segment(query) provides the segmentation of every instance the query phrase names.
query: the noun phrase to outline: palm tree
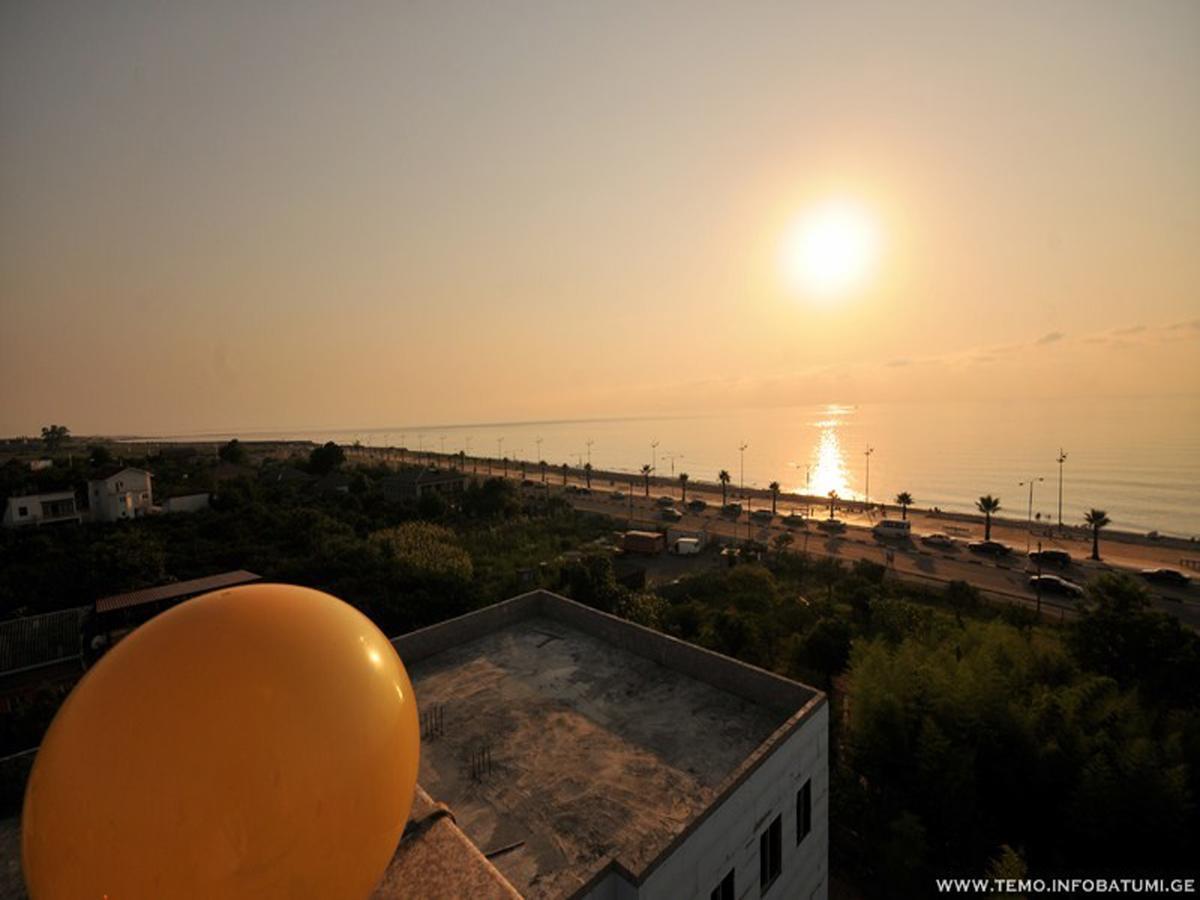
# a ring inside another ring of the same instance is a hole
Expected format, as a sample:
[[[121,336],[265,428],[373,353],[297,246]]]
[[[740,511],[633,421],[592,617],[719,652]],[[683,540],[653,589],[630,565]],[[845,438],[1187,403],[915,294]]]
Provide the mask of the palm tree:
[[[773,517],[776,514],[777,500],[781,487],[779,481],[772,481],[769,485],[769,489],[771,492],[771,509]]]
[[[835,507],[836,501],[839,499],[836,490],[830,490],[827,495],[830,501],[830,508],[829,517],[831,520],[835,518]]]
[[[1097,561],[1101,559],[1099,552],[1099,547],[1098,543],[1100,530],[1110,524],[1111,520],[1107,516],[1105,511],[1092,508],[1084,516],[1085,523],[1092,529],[1093,539],[1093,546],[1091,558]]]
[[[592,470],[593,468],[591,463],[588,462],[584,464],[585,481],[587,489],[590,490],[590,482]]]
[[[649,498],[649,481],[650,475],[653,470],[652,466],[649,464],[644,464],[641,471],[644,480],[645,490],[645,496]]]
[[[731,479],[730,474],[725,470],[721,470],[718,475],[718,479],[721,484],[722,490],[722,504],[723,506],[727,505],[727,493],[728,485]]]
[[[562,479],[562,483],[565,487],[568,480],[568,476],[569,468],[568,464],[564,462],[561,466]]]
[[[978,511],[982,512],[985,516],[985,540],[990,540],[991,520],[992,515],[1000,511],[1001,507],[1000,500],[990,495],[985,495],[980,497],[976,504]]]
[[[541,480],[544,485],[546,481],[547,463],[544,459],[539,461],[539,464],[541,472]]]
[[[686,491],[689,478],[688,473],[681,472],[678,477],[681,487],[681,503],[686,503]]]
[[[508,476],[508,470],[509,458],[504,456],[503,461],[503,473],[505,478],[509,477]]]
[[[465,472],[465,450],[460,450],[458,455],[460,463],[460,470]]]
[[[909,492],[901,492],[895,496],[895,503],[900,506],[902,513],[902,519],[907,519],[907,508],[914,503],[912,496]]]

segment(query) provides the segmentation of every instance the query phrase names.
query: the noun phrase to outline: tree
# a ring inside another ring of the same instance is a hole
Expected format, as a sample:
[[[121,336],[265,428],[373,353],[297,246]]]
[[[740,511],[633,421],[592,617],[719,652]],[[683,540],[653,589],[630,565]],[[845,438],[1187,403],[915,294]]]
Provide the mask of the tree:
[[[984,495],[979,498],[976,504],[977,509],[985,515],[985,540],[990,540],[991,525],[992,515],[1000,511],[1001,507],[999,498],[993,497],[990,495]]]
[[[69,427],[54,424],[40,428],[42,439],[47,449],[51,451],[57,450],[69,437],[70,431]]]
[[[777,500],[781,487],[779,481],[772,481],[769,485],[769,489],[771,493],[771,510],[773,516],[777,513]]]
[[[241,464],[245,461],[246,455],[245,449],[237,438],[233,438],[218,449],[218,455],[221,460],[233,464]]]
[[[718,475],[718,479],[721,484],[722,492],[722,506],[727,505],[727,493],[728,485],[731,479],[730,474],[725,470],[721,470]]]
[[[830,502],[830,508],[829,517],[831,520],[835,518],[835,512],[836,502],[839,498],[837,492],[834,490],[830,490],[827,495]]]
[[[772,541],[773,546],[777,552],[782,552],[791,546],[794,540],[793,535],[785,531],[775,536]]]
[[[1092,508],[1084,516],[1084,521],[1092,529],[1093,543],[1091,558],[1097,561],[1101,559],[1099,552],[1099,536],[1100,530],[1109,525],[1111,521],[1107,516],[1105,511]]]
[[[100,467],[108,465],[113,462],[113,455],[107,446],[103,444],[93,444],[89,446],[89,461],[93,466]]]
[[[641,471],[644,480],[645,494],[647,498],[649,497],[650,475],[653,470],[650,464],[644,464]]]
[[[583,468],[585,477],[585,483],[588,490],[591,488],[591,476],[593,469],[591,462],[585,463]]]
[[[316,448],[310,453],[309,466],[311,472],[318,475],[328,474],[338,467],[344,462],[345,456],[344,450],[332,440],[320,447]]]
[[[681,487],[681,503],[686,503],[686,491],[689,478],[688,473],[681,472],[678,477]]]
[[[907,519],[907,508],[913,504],[913,496],[908,492],[901,492],[895,496],[895,503],[901,508],[902,514],[902,519]]]
[[[539,465],[541,473],[541,480],[544,485],[546,481],[547,463],[544,459],[539,461]]]

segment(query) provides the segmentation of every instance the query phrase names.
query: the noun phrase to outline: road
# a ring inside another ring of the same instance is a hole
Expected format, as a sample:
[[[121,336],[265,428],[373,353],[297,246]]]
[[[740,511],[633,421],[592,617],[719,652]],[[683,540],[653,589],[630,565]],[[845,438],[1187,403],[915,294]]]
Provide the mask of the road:
[[[1081,585],[1107,571],[1129,572],[1149,589],[1155,607],[1178,618],[1184,625],[1200,631],[1200,585],[1178,588],[1145,582],[1138,574],[1142,568],[1200,565],[1198,553],[1152,542],[1102,542],[1103,561],[1090,560],[1090,537],[1069,531],[1061,536],[1045,526],[1037,527],[1033,536],[1024,527],[1005,520],[993,524],[992,537],[1013,547],[1013,554],[999,558],[982,556],[965,549],[969,541],[983,539],[983,523],[968,516],[937,515],[928,511],[911,511],[914,542],[881,541],[872,536],[871,525],[878,520],[855,504],[838,505],[837,514],[848,526],[843,534],[831,536],[816,529],[815,522],[828,515],[828,503],[812,504],[813,525],[788,529],[777,516],[769,525],[752,521],[746,511],[735,521],[719,514],[721,492],[706,484],[688,484],[687,499],[704,499],[710,506],[703,514],[688,513],[677,523],[665,523],[656,498],[670,495],[680,511],[684,509],[677,483],[651,479],[651,497],[645,497],[645,483],[640,476],[593,472],[590,492],[583,491],[587,479],[579,469],[570,469],[564,478],[561,469],[548,468],[544,479],[537,466],[528,463],[524,478],[517,462],[509,464],[507,474],[498,462],[492,468],[479,461],[477,474],[507,475],[511,480],[524,481],[526,490],[546,490],[571,502],[578,509],[605,514],[629,528],[659,528],[666,526],[728,540],[752,538],[768,545],[778,533],[792,533],[794,549],[853,562],[862,559],[888,565],[888,549],[893,551],[890,568],[898,577],[925,583],[969,582],[994,599],[1035,607],[1038,599],[1027,581],[1037,571],[1024,554],[1026,545],[1067,550],[1074,562],[1065,570],[1045,566],[1043,574],[1055,574]],[[1041,603],[1044,615],[1068,620],[1075,612],[1073,600],[1043,592]],[[915,539],[933,532],[949,533],[955,542],[952,548],[933,548]],[[748,494],[737,498],[748,509],[769,509],[769,500]],[[779,513],[809,509],[794,498],[780,498]],[[624,493],[621,501],[611,498],[614,489]],[[728,494],[731,501],[737,492],[731,487]]]

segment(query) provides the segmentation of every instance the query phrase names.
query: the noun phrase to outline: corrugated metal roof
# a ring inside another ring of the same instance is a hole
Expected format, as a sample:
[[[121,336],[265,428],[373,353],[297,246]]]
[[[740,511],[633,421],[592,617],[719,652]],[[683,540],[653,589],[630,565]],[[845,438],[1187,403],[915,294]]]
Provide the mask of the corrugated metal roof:
[[[59,660],[80,656],[80,624],[88,607],[79,607],[62,611],[0,622],[0,672],[7,672],[55,662]]]
[[[223,588],[259,581],[262,576],[243,570],[237,570],[211,576],[168,584],[104,598],[96,601],[96,613],[103,613],[153,602],[185,598]]]

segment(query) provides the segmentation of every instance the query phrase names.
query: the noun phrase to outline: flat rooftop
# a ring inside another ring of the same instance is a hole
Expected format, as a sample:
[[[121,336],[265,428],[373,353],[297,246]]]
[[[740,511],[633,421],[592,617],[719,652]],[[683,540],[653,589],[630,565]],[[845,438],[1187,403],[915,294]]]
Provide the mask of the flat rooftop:
[[[395,641],[408,668],[423,715],[439,717],[424,732],[419,783],[436,800],[449,806],[460,829],[523,896],[531,898],[570,897],[615,864],[637,880],[774,746],[800,724],[801,710],[823,696],[816,691],[539,590]]]

